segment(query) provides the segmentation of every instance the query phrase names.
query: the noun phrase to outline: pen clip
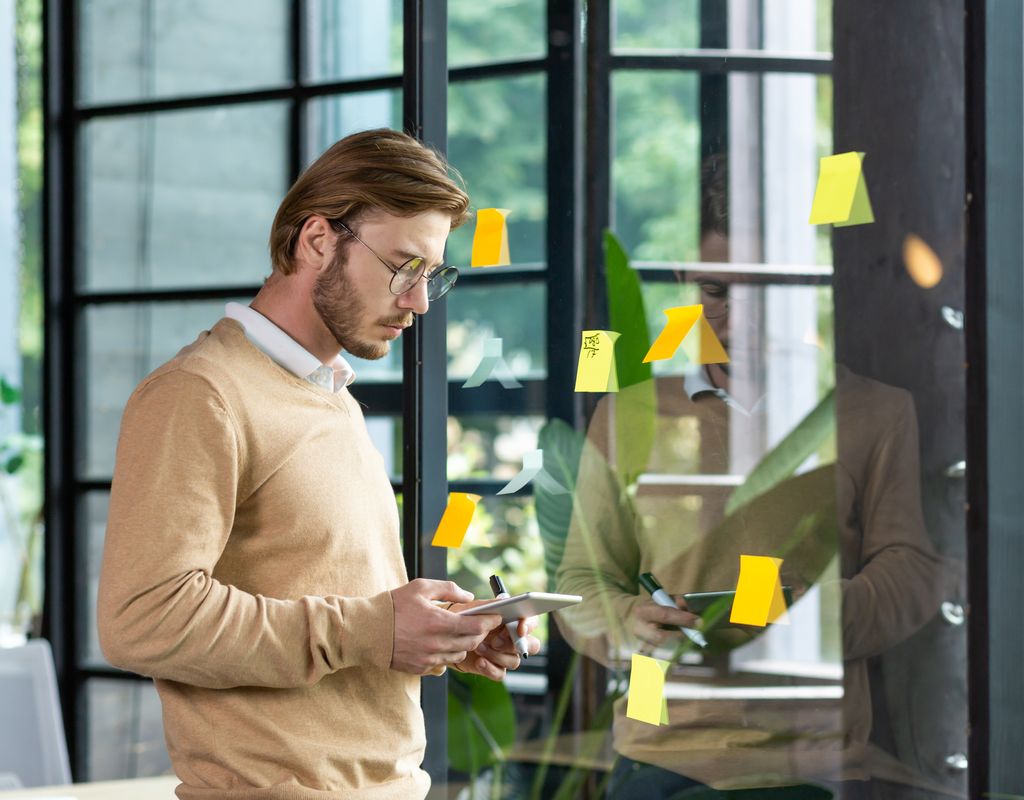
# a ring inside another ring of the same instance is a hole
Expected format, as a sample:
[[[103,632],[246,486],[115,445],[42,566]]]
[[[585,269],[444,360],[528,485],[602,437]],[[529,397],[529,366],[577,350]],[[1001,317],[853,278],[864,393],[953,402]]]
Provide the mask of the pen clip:
[[[502,579],[499,575],[493,574],[489,580],[490,586],[494,595],[497,596],[501,594],[508,594]]]

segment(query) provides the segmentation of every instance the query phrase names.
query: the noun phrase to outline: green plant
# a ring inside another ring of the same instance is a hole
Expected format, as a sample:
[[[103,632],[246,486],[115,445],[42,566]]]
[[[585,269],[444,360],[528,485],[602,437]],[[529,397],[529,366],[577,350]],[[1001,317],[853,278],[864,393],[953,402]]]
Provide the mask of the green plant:
[[[450,766],[470,775],[471,798],[475,793],[479,775],[484,768],[493,767],[492,786],[495,791],[500,791],[502,780],[502,769],[506,760],[506,752],[515,741],[516,727],[515,711],[511,697],[505,685],[480,676],[453,671],[449,671],[448,713],[448,757]]]
[[[25,629],[42,607],[41,572],[42,540],[42,499],[41,474],[42,440],[38,435],[17,432],[7,435],[0,443],[0,512],[16,556],[13,567],[16,571],[14,578],[16,589],[13,608],[0,616],[16,628]],[[21,392],[4,378],[0,378],[0,406],[6,411],[21,403]]]

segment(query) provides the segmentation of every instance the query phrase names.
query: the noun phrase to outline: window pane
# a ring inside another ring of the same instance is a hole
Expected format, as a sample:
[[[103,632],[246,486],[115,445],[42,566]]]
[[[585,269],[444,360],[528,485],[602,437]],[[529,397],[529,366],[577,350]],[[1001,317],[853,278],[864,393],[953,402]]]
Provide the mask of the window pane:
[[[613,75],[614,136],[615,148],[612,169],[614,192],[614,229],[633,258],[643,260],[698,261],[700,220],[700,122],[697,75],[693,73],[626,72]]]
[[[448,417],[448,477],[450,481],[472,479],[493,479],[505,482],[511,481],[521,470],[525,454],[536,449],[538,433],[544,422],[544,417],[530,416],[465,415]]]
[[[223,316],[225,300],[185,303],[114,304],[89,307],[85,310],[79,347],[84,359],[81,373],[84,384],[86,405],[80,422],[83,433],[81,459],[77,471],[82,478],[103,480],[112,477],[116,444],[123,407],[137,384],[155,368],[172,358],[181,348],[195,340],[201,331],[207,330]],[[248,298],[237,300],[247,304]]]
[[[546,374],[546,314],[545,307],[546,287],[538,282],[520,284],[459,286],[448,295],[448,324],[447,339],[449,380],[465,381],[482,361],[485,339],[502,338],[504,360],[512,375],[519,379],[543,378]],[[463,391],[472,392],[472,388]]]
[[[704,47],[794,53],[831,52],[832,0],[710,0],[614,0],[614,29],[613,48],[620,50],[665,50],[696,49],[702,46],[702,9],[703,7]]]
[[[311,101],[308,105],[307,116],[307,139],[304,155],[307,166],[336,141],[354,132],[375,128],[401,128],[402,115],[400,91],[382,90],[332,96]]]
[[[184,2],[177,0],[155,0],[125,3],[121,0],[78,0],[80,27],[79,95],[84,103],[125,102],[184,95],[234,92],[283,84],[288,78],[289,4],[276,0],[251,0],[243,4]]]
[[[306,30],[306,56],[305,71],[310,80],[320,82],[401,73],[403,61],[403,0],[379,0],[373,3],[362,0],[308,0]]]
[[[712,126],[700,132],[698,76],[694,73],[625,72],[613,76],[615,102],[614,229],[636,262],[710,262],[765,263],[805,268],[827,277],[832,256],[828,227],[807,224],[817,178],[819,157],[831,153],[831,80],[823,76],[732,73],[727,78],[728,110],[716,131]],[[728,142],[727,150],[715,149],[716,142]],[[701,147],[710,152],[701,162]]]
[[[283,104],[260,104],[94,120],[83,127],[79,249],[81,285],[87,290],[105,290],[257,284],[269,273],[267,242],[273,217],[287,186],[287,110]]]
[[[449,88],[448,135],[448,157],[464,177],[472,208],[509,208],[508,225],[510,258],[513,264],[543,263],[546,259],[544,246],[547,209],[546,182],[545,81],[541,75],[505,79],[452,83]],[[473,220],[451,234],[448,249],[449,262],[460,266],[469,265],[474,225]]]
[[[448,52],[449,66],[456,67],[491,62],[544,56],[546,52],[546,6],[544,0],[505,0],[499,3],[484,3],[477,0],[448,0]]]
[[[151,681],[93,679],[86,682],[85,697],[88,724],[86,744],[87,760],[87,773],[84,780],[95,781],[159,776],[173,774],[164,739],[160,701]]]
[[[83,667],[110,666],[103,655],[99,644],[96,617],[97,595],[109,505],[109,492],[89,492],[78,504],[78,529],[83,532],[85,544],[83,556],[84,561],[76,572],[76,605],[79,610],[78,622],[82,633],[79,660]]]

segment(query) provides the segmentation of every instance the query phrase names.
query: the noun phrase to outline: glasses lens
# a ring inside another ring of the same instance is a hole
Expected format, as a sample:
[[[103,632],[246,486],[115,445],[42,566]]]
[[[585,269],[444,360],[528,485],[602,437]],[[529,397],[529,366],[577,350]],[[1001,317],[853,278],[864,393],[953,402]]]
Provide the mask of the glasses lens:
[[[391,283],[391,291],[395,294],[402,294],[412,288],[417,282],[423,274],[425,263],[425,259],[421,257],[415,257],[402,264],[393,275]]]
[[[434,274],[428,282],[428,300],[433,301],[438,300],[450,291],[457,281],[459,273],[456,267],[447,267]]]

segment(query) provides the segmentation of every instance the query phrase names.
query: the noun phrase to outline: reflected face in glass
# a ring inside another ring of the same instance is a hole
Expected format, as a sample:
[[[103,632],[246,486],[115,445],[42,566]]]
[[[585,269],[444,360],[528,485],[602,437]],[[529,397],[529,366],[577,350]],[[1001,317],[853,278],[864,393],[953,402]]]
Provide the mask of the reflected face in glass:
[[[418,281],[406,292],[395,296],[390,289],[393,273],[380,259],[397,266],[417,257],[427,260],[427,275],[442,262],[444,249],[451,223],[450,217],[443,212],[433,211],[409,217],[398,217],[379,211],[350,225],[358,240],[342,232],[336,235],[331,263],[316,280],[312,294],[313,308],[342,349],[359,358],[374,360],[387,355],[394,340],[413,323],[415,314],[425,313],[429,307],[426,278]]]
[[[728,348],[729,336],[729,287],[727,283],[719,278],[704,275],[696,278],[700,291],[700,302],[703,306],[704,315],[724,347]]]

